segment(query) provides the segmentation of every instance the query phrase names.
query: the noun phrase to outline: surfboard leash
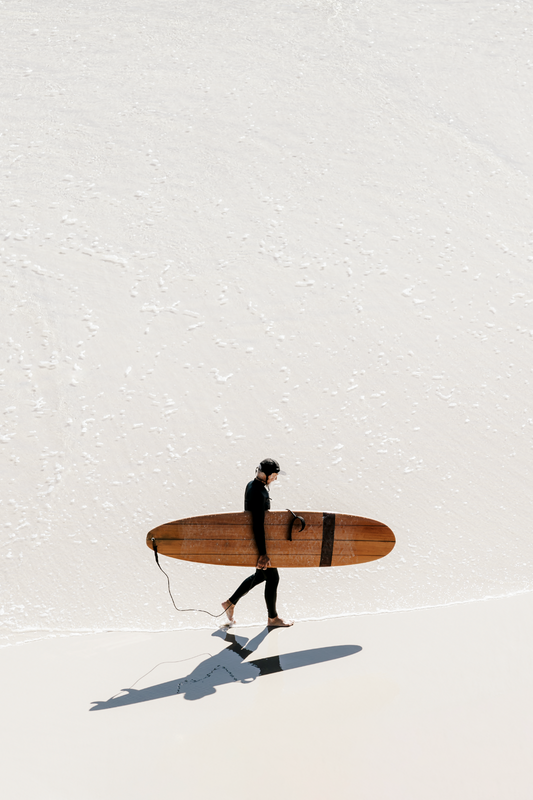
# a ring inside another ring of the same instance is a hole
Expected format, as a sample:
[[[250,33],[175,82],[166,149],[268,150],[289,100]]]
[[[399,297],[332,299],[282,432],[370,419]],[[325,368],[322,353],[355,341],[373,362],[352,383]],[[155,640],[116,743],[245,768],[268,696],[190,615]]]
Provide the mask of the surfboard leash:
[[[168,575],[165,571],[161,566],[159,561],[157,547],[155,539],[152,536],[151,540],[155,557],[156,564],[163,573],[167,579],[168,591],[173,604],[175,608],[178,612],[194,612],[205,613],[216,619],[225,614],[227,610],[223,610],[220,614],[216,615],[206,610],[189,608],[190,609],[184,609],[178,608],[174,600],[171,590],[170,579]]]

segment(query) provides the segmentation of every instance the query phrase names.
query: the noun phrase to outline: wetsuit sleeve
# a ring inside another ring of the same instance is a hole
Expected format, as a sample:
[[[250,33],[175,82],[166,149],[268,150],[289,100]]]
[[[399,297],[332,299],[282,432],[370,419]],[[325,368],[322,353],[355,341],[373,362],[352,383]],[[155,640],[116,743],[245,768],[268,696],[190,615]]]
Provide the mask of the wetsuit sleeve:
[[[267,555],[266,547],[264,522],[265,516],[265,499],[262,491],[252,484],[249,490],[246,494],[246,506],[252,515],[252,527],[255,540],[259,555]]]
[[[251,507],[253,531],[259,556],[267,555],[266,547],[264,521],[265,515],[264,502],[261,497],[261,505],[258,504]]]

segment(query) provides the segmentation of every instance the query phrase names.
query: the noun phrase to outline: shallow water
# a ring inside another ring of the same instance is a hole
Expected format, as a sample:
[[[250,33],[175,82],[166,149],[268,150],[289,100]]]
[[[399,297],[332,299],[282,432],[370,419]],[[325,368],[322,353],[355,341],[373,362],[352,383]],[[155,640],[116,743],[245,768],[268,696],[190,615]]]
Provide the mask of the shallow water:
[[[3,80],[1,267],[2,515],[0,638],[4,642],[71,632],[189,628],[211,625],[203,615],[176,615],[144,538],[150,527],[178,517],[241,508],[244,488],[261,457],[276,457],[288,474],[272,491],[272,507],[350,512],[382,520],[394,530],[398,544],[386,560],[358,568],[283,572],[279,609],[296,620],[417,608],[513,594],[532,589],[530,464],[533,416],[529,399],[532,374],[530,156],[526,120],[532,106],[527,7],[433,4],[378,2],[366,4],[267,2],[255,7],[173,4],[96,3],[89,12],[57,1],[38,9],[27,3],[8,3],[0,58]],[[166,561],[177,603],[216,612],[246,571]],[[238,608],[244,625],[261,620],[265,611],[258,591]]]

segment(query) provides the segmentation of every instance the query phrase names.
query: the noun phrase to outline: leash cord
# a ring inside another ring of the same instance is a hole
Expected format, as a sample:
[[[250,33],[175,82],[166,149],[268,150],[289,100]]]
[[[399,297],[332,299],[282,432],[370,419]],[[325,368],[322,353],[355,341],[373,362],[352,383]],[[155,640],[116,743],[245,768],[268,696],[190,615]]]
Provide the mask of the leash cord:
[[[227,612],[224,609],[220,614],[216,615],[208,611],[200,609],[184,609],[178,608],[174,600],[171,590],[170,580],[168,575],[163,569],[160,564],[158,555],[157,546],[154,538],[151,538],[151,540],[154,552],[156,563],[159,568],[163,573],[167,579],[168,591],[173,604],[175,608],[178,612],[194,612],[205,613],[214,618],[218,618],[222,616]]]

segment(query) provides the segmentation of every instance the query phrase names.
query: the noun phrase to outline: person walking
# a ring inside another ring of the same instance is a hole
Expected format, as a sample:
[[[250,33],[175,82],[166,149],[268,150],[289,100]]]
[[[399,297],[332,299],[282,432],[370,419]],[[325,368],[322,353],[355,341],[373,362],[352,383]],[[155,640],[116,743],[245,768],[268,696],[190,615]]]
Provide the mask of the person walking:
[[[265,582],[265,588],[264,593],[268,616],[267,626],[272,627],[289,627],[294,623],[281,619],[277,613],[276,603],[279,580],[279,574],[277,569],[272,567],[266,548],[264,523],[266,511],[270,509],[270,499],[268,486],[277,479],[280,469],[278,462],[271,458],[263,459],[257,468],[255,478],[246,485],[244,504],[244,511],[251,511],[253,532],[258,552],[258,556],[255,573],[244,580],[231,597],[222,603],[230,624],[234,622],[234,611],[236,603],[255,586]]]

